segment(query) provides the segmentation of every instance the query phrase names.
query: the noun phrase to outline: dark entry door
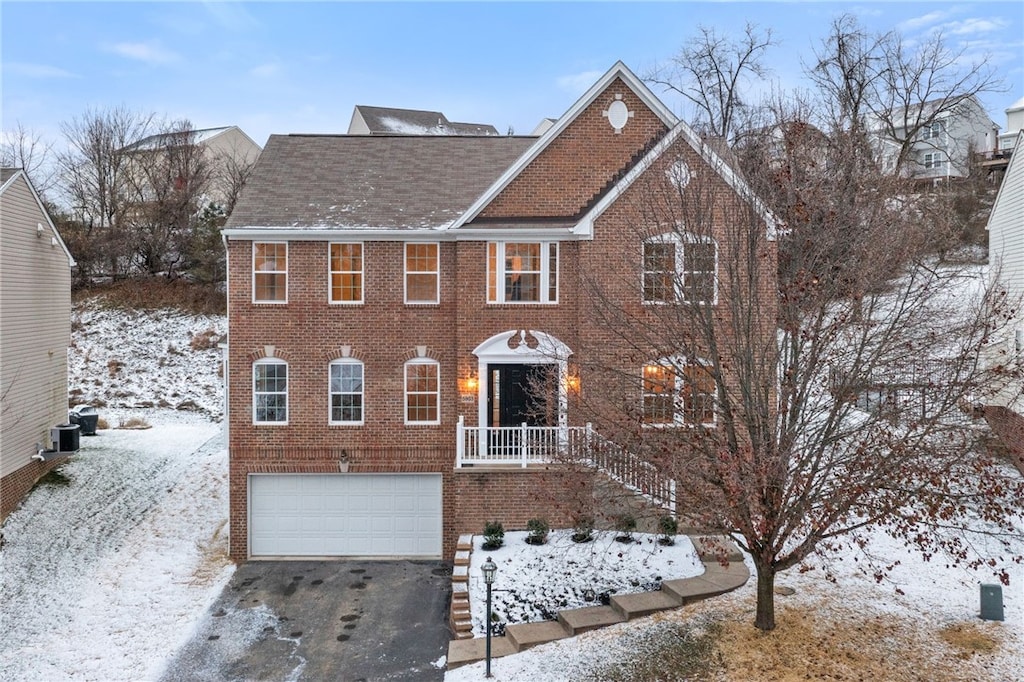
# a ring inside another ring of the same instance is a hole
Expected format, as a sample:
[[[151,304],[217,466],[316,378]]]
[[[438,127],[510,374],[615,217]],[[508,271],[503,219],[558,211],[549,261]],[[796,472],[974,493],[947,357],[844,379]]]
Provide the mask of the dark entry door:
[[[556,364],[488,364],[488,426],[519,426],[525,423],[531,426],[554,426],[557,420],[557,381]]]

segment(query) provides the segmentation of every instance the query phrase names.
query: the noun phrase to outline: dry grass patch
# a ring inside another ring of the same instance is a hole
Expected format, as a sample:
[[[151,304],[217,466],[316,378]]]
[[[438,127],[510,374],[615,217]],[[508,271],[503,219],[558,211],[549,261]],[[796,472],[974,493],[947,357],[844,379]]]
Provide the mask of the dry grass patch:
[[[118,429],[133,430],[145,430],[151,428],[151,426],[144,418],[136,417],[130,417],[130,418],[123,420],[119,423]]]
[[[201,554],[200,562],[192,573],[192,585],[206,585],[213,581],[223,568],[229,564],[227,535],[223,531],[227,523],[227,518],[219,523],[212,536],[204,541],[197,541],[196,545]]]
[[[777,606],[777,629],[766,634],[753,627],[753,613],[731,614],[723,623],[717,649],[724,668],[719,679],[788,682],[811,680],[886,680],[890,682],[956,682],[989,678],[985,673],[985,654],[995,652],[999,646],[998,638],[969,622],[939,629],[927,623],[888,614],[876,614],[833,608],[821,615],[804,607]],[[964,665],[967,658],[978,665]]]

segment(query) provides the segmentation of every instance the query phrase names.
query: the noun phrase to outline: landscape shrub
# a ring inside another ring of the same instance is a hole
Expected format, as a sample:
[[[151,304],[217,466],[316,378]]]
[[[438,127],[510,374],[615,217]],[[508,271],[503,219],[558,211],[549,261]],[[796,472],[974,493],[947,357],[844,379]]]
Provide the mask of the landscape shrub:
[[[482,545],[482,549],[487,550],[494,550],[503,546],[504,542],[504,529],[502,524],[497,521],[494,521],[485,523],[483,533],[484,541]]]

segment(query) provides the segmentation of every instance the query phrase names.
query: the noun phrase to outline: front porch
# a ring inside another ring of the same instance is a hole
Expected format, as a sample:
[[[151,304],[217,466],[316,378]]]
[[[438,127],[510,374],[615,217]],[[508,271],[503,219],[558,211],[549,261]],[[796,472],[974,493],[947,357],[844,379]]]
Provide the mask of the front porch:
[[[456,469],[487,466],[496,466],[525,468],[531,465],[572,464],[594,468],[628,489],[671,513],[676,514],[676,481],[653,465],[601,436],[589,423],[584,426],[531,426],[526,423],[512,427],[467,426],[464,417],[460,415],[457,427]]]

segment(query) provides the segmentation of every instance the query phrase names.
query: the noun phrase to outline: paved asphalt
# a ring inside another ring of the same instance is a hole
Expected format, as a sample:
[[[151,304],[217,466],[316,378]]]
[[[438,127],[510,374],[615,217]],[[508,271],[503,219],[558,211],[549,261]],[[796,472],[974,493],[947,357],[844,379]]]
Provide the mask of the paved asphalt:
[[[198,626],[195,634],[167,668],[161,682],[218,682],[260,680],[304,682],[378,680],[443,680],[444,668],[436,666],[446,654],[450,635],[446,621],[450,591],[450,568],[440,561],[253,561],[242,565]]]

